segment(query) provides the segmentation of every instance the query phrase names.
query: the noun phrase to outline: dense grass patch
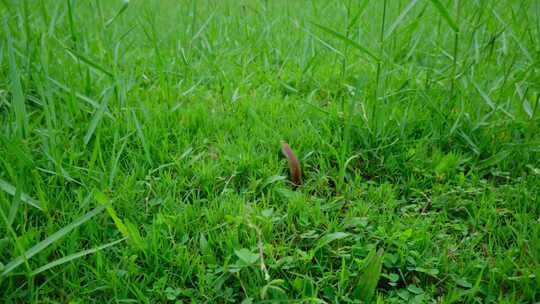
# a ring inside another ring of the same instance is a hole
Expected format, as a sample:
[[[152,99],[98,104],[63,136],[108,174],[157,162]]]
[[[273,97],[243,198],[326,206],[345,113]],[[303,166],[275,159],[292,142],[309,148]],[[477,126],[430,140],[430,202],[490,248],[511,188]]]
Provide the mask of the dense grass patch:
[[[84,303],[123,302],[259,302],[532,303],[540,300],[540,4],[536,1],[446,1],[442,0],[280,1],[30,1],[0,0],[0,288],[2,302]],[[286,161],[280,154],[280,140],[287,140],[302,162],[305,183],[297,189],[289,182]]]

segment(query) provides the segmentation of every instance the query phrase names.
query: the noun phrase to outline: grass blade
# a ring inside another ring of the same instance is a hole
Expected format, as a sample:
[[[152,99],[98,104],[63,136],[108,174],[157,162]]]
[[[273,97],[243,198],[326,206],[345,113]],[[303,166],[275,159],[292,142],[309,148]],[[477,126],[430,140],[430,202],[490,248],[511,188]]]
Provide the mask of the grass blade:
[[[111,157],[111,161],[109,177],[109,187],[112,187],[114,179],[116,175],[116,172],[120,158],[128,142],[127,138],[132,135],[130,134],[128,135],[122,139],[123,143],[121,145],[120,149],[116,152],[113,146],[113,152],[116,153],[115,156]],[[115,140],[117,140],[116,137]]]
[[[105,27],[107,27],[111,25],[128,7],[129,5],[129,0],[124,0],[122,6],[116,14],[110,19],[106,22]]]
[[[441,0],[430,0],[440,14],[443,18],[455,32],[459,32],[459,28],[456,22],[454,21],[449,12],[440,1]]]
[[[96,101],[88,97],[77,92],[74,92],[75,96],[91,105],[95,108],[99,108],[99,103]],[[48,80],[60,89],[65,92],[72,92],[72,89],[69,88],[65,85],[50,77],[47,77]]]
[[[364,12],[366,8],[370,2],[370,0],[365,0],[367,1],[363,1],[362,4],[359,5],[356,15],[352,18],[351,19],[348,25],[348,29],[350,32],[350,30],[356,23],[360,17]]]
[[[380,249],[378,252],[372,251],[366,259],[364,265],[364,271],[359,279],[358,285],[355,289],[355,296],[361,299],[366,303],[371,303],[371,299],[372,299],[376,289],[379,279],[380,279],[382,267],[384,250]]]
[[[335,233],[330,233],[325,235],[318,240],[317,245],[313,250],[313,252],[316,252],[323,247],[334,241],[345,238],[350,236],[350,234],[349,233],[341,232],[333,232]]]
[[[471,82],[479,94],[485,102],[493,111],[498,110],[500,110],[504,114],[511,119],[514,119],[513,115],[511,114],[503,108],[502,108],[495,104],[487,93],[483,90],[481,88],[475,81],[471,79]]]
[[[84,137],[84,144],[87,145],[101,120],[106,109],[112,94],[111,95],[112,90],[110,88],[103,98],[103,100],[98,109],[95,110],[95,113],[90,123],[87,131]]]
[[[83,101],[87,102],[89,104],[95,108],[98,109],[100,105],[98,102],[80,93],[75,91],[71,88],[69,88],[63,84],[52,78],[47,76],[47,80],[54,84],[56,86],[63,91],[69,93],[74,93],[75,96]],[[108,109],[106,109],[105,113],[109,118],[113,118],[112,114],[110,113]]]
[[[340,56],[344,56],[344,54],[340,51],[335,48],[331,45],[316,35],[311,31],[309,29],[302,27],[298,27],[301,29],[310,36],[316,40],[316,41],[321,43],[322,45]]]
[[[123,220],[118,217],[115,211],[112,206],[108,203],[109,201],[106,195],[101,192],[97,192],[95,196],[96,200],[102,205],[105,206],[107,211],[113,220],[115,225],[124,237],[125,238],[130,239],[131,242],[142,251],[146,250],[145,249],[145,245],[138,231],[136,226],[127,219]]]
[[[71,231],[89,220],[93,217],[101,212],[105,209],[105,206],[99,206],[59,230],[53,234],[29,249],[22,255],[17,257],[11,261],[7,264],[5,266],[0,276],[5,276],[17,267],[47,247],[60,239]]]
[[[194,36],[193,35],[192,41],[196,39],[201,35],[212,19],[214,17],[215,13],[214,11],[201,26],[200,28]]]
[[[7,48],[9,68],[9,73],[10,89],[12,97],[12,101],[14,109],[16,120],[18,133],[20,137],[24,137],[27,131],[28,127],[28,117],[25,103],[25,99],[21,83],[20,77],[15,59],[15,56],[11,38],[7,25],[4,26],[5,30],[8,36],[7,39]]]
[[[31,276],[33,276],[52,268],[82,257],[88,255],[115,245],[127,239],[123,238],[97,247],[96,247],[63,257],[38,268],[31,273]]]
[[[148,146],[146,143],[143,131],[142,130],[141,126],[137,118],[135,111],[132,108],[132,114],[136,127],[137,134],[141,141],[148,163],[152,166],[153,164]]]
[[[75,58],[80,60],[85,63],[90,67],[103,73],[112,78],[114,78],[114,74],[103,67],[97,63],[78,52],[64,45],[59,41],[58,41],[65,49],[68,53],[69,54]]]
[[[21,193],[20,196],[21,201],[22,201],[40,210],[44,210],[43,209],[39,201],[31,197],[27,194],[25,193]],[[4,180],[0,179],[0,190],[4,191],[10,195],[15,196],[15,195],[17,191],[16,187]]]
[[[13,201],[8,214],[8,221],[9,225],[12,225],[18,211],[20,204],[21,200],[20,195],[21,195],[20,190],[21,189],[17,188],[15,193]]]
[[[493,110],[497,109],[494,103],[491,99],[480,87],[476,82],[471,79],[471,82],[478,92],[487,105]]]
[[[479,162],[477,167],[475,168],[478,170],[483,170],[494,166],[501,162],[509,156],[511,155],[510,151],[501,151],[492,156]]]
[[[409,3],[401,13],[391,25],[384,36],[384,39],[387,39],[399,25],[412,8],[415,6],[418,1],[419,0],[411,0]]]
[[[350,46],[351,46],[364,53],[376,61],[380,61],[380,59],[370,51],[356,42],[337,32],[329,28],[322,25],[315,23],[311,23],[314,25],[324,31],[328,33],[341,40]]]

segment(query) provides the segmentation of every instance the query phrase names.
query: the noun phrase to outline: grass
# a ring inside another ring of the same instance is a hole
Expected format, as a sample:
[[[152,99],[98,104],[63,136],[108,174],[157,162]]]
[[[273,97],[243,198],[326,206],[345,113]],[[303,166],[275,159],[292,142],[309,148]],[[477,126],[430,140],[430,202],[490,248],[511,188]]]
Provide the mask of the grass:
[[[1,302],[78,303],[284,302],[321,303],[532,303],[540,301],[540,7],[537,1],[448,1],[444,0],[342,1],[94,1],[4,0],[0,2],[0,180],[0,294]],[[280,140],[287,140],[302,162],[305,183],[297,189],[289,182],[286,161],[280,154]]]

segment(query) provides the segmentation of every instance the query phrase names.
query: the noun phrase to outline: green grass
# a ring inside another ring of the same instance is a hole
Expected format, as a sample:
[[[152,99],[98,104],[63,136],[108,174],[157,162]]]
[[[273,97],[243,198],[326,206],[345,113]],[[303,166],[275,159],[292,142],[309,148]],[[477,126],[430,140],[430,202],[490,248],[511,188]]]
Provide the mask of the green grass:
[[[314,303],[535,303],[540,299],[540,4],[534,0],[278,1],[241,0],[145,1],[0,0],[0,285],[0,299],[6,303],[162,303],[291,302]],[[280,140],[288,141],[303,165],[304,185],[296,189],[288,180],[286,160],[280,155]]]

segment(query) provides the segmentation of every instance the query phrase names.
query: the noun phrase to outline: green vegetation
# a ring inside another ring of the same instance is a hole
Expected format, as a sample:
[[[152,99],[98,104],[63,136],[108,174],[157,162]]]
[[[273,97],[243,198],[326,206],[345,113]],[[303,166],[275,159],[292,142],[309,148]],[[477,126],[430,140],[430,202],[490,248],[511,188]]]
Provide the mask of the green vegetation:
[[[291,302],[316,303],[531,303],[540,301],[540,1],[391,0],[287,1],[239,0],[148,1],[2,0],[0,6],[0,298],[2,303],[162,303]],[[289,181],[287,161],[280,154],[280,140],[286,140],[302,162],[304,184],[296,189]]]

